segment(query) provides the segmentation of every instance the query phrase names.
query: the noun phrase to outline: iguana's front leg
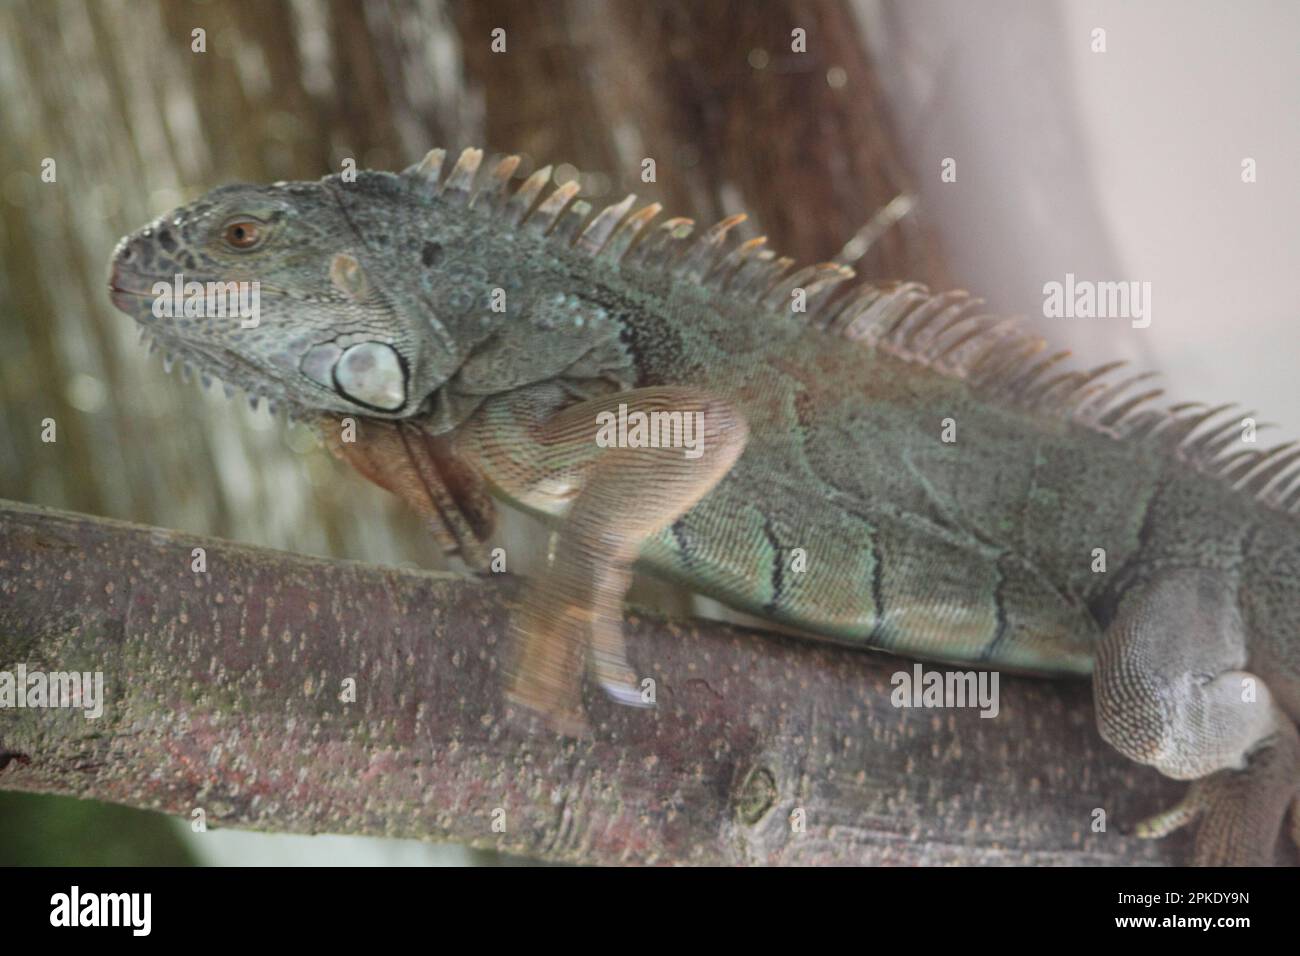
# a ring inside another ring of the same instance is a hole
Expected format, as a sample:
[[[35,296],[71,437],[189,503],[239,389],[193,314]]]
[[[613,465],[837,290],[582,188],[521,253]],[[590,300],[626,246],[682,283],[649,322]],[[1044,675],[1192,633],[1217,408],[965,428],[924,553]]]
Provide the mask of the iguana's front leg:
[[[1247,646],[1233,586],[1212,572],[1183,569],[1163,571],[1123,599],[1102,643],[1093,675],[1098,727],[1103,738],[1132,759],[1155,767],[1170,777],[1195,780],[1186,798],[1177,806],[1139,825],[1139,836],[1160,836],[1200,818],[1194,859],[1201,864],[1257,864],[1271,862],[1287,810],[1300,790],[1300,737],[1262,679],[1246,670]]]
[[[565,512],[552,562],[544,574],[529,584],[514,622],[516,645],[507,688],[511,701],[542,714],[559,731],[578,734],[585,728],[579,693],[585,665],[608,694],[625,703],[641,703],[638,681],[626,661],[621,630],[623,599],[630,582],[631,568],[644,542],[690,509],[729,471],[743,449],[748,433],[743,418],[730,403],[693,388],[650,387],[578,401],[559,383],[547,383],[491,399],[456,433],[455,453],[475,463],[486,479],[509,497],[546,512]],[[694,446],[647,447],[637,443],[630,428],[625,443],[610,443],[609,421],[621,415],[630,423],[660,413],[690,426]]]

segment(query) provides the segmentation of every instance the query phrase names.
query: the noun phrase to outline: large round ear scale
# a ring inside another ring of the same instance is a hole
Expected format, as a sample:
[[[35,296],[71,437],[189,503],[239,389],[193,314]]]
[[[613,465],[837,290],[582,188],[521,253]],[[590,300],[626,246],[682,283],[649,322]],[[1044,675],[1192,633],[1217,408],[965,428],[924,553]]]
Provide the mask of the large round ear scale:
[[[389,411],[400,409],[405,403],[406,391],[405,376],[400,359],[392,347],[379,342],[365,342],[346,348],[334,368],[335,388],[346,397],[374,408]]]

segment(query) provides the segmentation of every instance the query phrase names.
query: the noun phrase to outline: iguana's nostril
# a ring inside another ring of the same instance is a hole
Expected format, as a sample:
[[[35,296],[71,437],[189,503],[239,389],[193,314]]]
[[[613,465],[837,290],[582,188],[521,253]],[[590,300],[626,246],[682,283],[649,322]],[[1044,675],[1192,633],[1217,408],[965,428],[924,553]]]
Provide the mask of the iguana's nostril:
[[[129,238],[123,238],[116,245],[113,252],[113,263],[116,265],[130,262],[134,256],[133,240]]]
[[[162,250],[167,248],[169,240],[173,248],[179,248],[175,233],[158,234],[155,242],[141,234],[122,242],[118,247],[115,254],[115,261],[118,265],[128,267],[137,272],[146,271],[162,259],[166,257]]]

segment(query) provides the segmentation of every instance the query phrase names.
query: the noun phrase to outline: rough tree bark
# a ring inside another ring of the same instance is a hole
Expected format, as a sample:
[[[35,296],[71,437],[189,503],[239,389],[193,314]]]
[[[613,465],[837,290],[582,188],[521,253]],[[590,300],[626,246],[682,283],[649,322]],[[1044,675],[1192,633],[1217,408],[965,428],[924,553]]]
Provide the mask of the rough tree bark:
[[[1110,752],[1094,733],[1087,686],[1002,677],[1000,715],[984,720],[973,710],[899,709],[890,704],[890,675],[909,663],[710,622],[628,617],[630,651],[641,673],[657,681],[655,710],[624,709],[590,693],[593,738],[575,742],[523,725],[504,710],[497,665],[514,584],[312,558],[7,502],[0,509],[0,669],[103,671],[108,704],[97,721],[71,709],[0,709],[0,787],[90,797],[187,816],[202,808],[210,825],[302,832],[362,833],[457,841],[547,860],[593,863],[1169,863],[1186,857],[1184,837],[1151,843],[1121,836],[1121,826],[1174,801],[1181,787]],[[206,549],[207,572],[191,571],[194,547]],[[1108,814],[1105,834],[1089,829],[1097,807]],[[356,680],[356,702],[339,700],[346,678]],[[803,833],[791,824],[802,810]]]

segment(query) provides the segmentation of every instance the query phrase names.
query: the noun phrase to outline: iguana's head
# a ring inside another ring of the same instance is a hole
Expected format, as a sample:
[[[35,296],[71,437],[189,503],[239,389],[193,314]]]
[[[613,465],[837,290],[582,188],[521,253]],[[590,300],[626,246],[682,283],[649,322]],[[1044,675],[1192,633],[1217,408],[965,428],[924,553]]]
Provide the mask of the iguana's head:
[[[328,178],[318,183],[282,183],[270,186],[235,185],[218,188],[122,239],[114,253],[109,284],[114,305],[137,320],[168,354],[209,376],[298,412],[336,412],[396,418],[414,414],[457,365],[456,350],[434,316],[410,306],[410,300],[384,278],[383,256],[372,250],[374,232],[364,239],[347,207],[355,200]],[[398,215],[382,194],[372,198],[369,221]]]
[[[113,304],[136,319],[163,350],[207,376],[283,406],[298,418],[351,414],[392,419],[421,415],[436,434],[455,428],[489,396],[560,376],[602,383],[634,380],[633,356],[623,339],[623,326],[603,298],[574,292],[573,269],[611,270],[618,257],[597,258],[634,200],[632,196],[587,220],[591,211],[572,179],[541,198],[551,181],[551,167],[536,170],[516,187],[513,173],[521,158],[504,156],[486,176],[478,176],[483,152],[472,147],[443,175],[444,150],[436,149],[400,174],[369,171],[307,183],[220,187],[122,239],[114,255],[109,284]],[[655,203],[632,216],[624,238],[632,240],[660,210]]]

